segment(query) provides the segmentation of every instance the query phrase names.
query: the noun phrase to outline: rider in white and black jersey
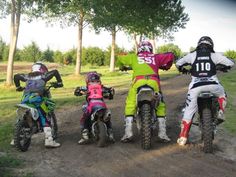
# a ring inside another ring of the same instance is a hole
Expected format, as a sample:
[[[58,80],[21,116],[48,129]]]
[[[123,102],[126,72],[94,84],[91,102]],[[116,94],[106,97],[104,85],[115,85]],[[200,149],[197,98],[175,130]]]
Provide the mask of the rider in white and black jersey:
[[[190,71],[192,78],[190,85],[189,83],[189,88],[186,101],[186,104],[182,121],[181,130],[177,143],[180,145],[185,145],[187,141],[188,135],[191,125],[193,116],[197,110],[197,98],[199,93],[203,91],[209,91],[216,95],[218,99],[220,107],[219,114],[219,118],[223,119],[223,114],[226,103],[226,95],[223,87],[220,83],[216,75],[216,69],[217,65],[221,65],[227,70],[231,68],[234,64],[234,61],[226,57],[223,54],[214,52],[214,46],[213,42],[211,38],[207,36],[202,36],[198,42],[198,46],[197,46],[196,50],[179,59],[176,63],[176,67],[183,73],[188,71],[183,67],[187,65],[192,66]]]

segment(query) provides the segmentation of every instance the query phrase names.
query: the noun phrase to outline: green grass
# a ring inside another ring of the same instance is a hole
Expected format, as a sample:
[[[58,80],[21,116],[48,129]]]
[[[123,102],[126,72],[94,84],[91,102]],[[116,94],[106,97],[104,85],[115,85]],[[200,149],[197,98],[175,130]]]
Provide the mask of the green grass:
[[[14,157],[8,153],[1,155],[0,156],[0,176],[3,177],[9,177],[16,176],[16,174],[14,174],[14,170],[12,169],[14,169],[21,166],[22,165],[22,161]]]
[[[235,92],[236,84],[236,76],[235,78],[236,73],[236,69],[234,69],[229,72],[230,73],[226,73],[220,76],[220,78],[221,82],[224,87],[227,94],[227,103],[225,115],[226,119],[226,121],[224,124],[225,127],[230,133],[235,134],[236,132],[236,121],[235,117],[236,113],[235,106],[236,108],[236,90]]]

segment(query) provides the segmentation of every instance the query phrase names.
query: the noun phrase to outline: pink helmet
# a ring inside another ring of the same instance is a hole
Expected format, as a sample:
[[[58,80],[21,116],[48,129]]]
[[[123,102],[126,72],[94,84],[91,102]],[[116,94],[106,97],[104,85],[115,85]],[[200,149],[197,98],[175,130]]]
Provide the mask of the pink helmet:
[[[42,63],[41,62],[37,62],[33,64],[32,67],[32,72],[39,72],[43,74],[47,72],[48,72],[48,70],[46,66]]]
[[[138,47],[138,53],[144,52],[148,52],[152,53],[153,52],[153,48],[151,43],[147,41],[144,41],[140,42],[140,43]]]
[[[98,73],[96,72],[91,72],[87,74],[86,83],[93,82],[100,82],[100,77]]]

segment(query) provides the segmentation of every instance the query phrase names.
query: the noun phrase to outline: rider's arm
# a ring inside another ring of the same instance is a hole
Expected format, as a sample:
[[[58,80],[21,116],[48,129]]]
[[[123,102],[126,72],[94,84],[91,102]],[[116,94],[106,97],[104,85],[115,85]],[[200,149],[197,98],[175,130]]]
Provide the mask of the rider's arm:
[[[182,58],[178,59],[176,62],[176,66],[178,70],[181,70],[183,66],[190,65],[193,63],[196,58],[196,52],[192,52],[194,53],[190,53],[186,55]]]
[[[87,91],[87,87],[85,86],[79,86],[81,87],[77,87],[74,92],[75,97],[76,96],[80,96],[84,95]]]
[[[115,93],[114,88],[110,87],[105,87],[104,85],[102,89],[103,93],[103,97],[109,99],[113,99]]]
[[[62,83],[62,80],[60,75],[58,71],[59,70],[54,70],[47,72],[45,75],[45,80],[46,82],[50,80],[54,77],[55,77],[58,83]]]
[[[132,66],[132,62],[134,58],[135,59],[138,57],[134,54],[127,54],[129,55],[124,55],[118,56],[118,58],[117,63],[118,67],[127,66]]]
[[[171,69],[170,68],[172,65],[175,58],[175,57],[174,53],[170,52],[166,52],[168,53],[156,54],[155,55],[155,59],[158,66],[158,68],[165,70]]]
[[[230,68],[235,64],[234,60],[232,60],[228,58],[222,54],[220,53],[212,53],[211,56],[214,63],[215,61],[216,66],[218,64],[225,65],[225,66]]]
[[[14,81],[16,88],[20,87],[20,81],[25,82],[27,81],[27,75],[25,74],[15,74],[14,77]]]

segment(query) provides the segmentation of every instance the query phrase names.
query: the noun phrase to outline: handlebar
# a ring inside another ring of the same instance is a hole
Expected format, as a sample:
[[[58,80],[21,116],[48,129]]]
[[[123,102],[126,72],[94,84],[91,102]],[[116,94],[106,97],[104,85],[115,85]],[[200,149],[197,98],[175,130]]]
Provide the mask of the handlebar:
[[[45,90],[48,91],[53,87],[54,88],[64,87],[63,86],[63,84],[61,83],[55,82],[51,82],[49,83],[45,86]],[[23,91],[27,88],[26,87],[22,87],[20,86],[16,88],[16,91],[20,91],[18,92]]]
[[[218,71],[227,72],[232,68],[230,66],[226,66],[221,64],[217,64],[216,67],[217,72]],[[185,66],[183,66],[179,68],[179,72],[180,72],[184,74],[191,74],[191,69],[193,68],[185,68]],[[192,65],[187,65],[190,66]]]
[[[121,66],[119,69],[119,70],[124,71],[132,70],[132,67],[128,66]]]

